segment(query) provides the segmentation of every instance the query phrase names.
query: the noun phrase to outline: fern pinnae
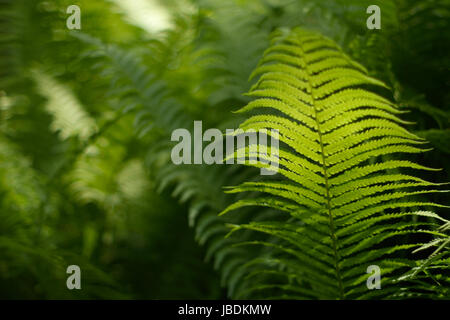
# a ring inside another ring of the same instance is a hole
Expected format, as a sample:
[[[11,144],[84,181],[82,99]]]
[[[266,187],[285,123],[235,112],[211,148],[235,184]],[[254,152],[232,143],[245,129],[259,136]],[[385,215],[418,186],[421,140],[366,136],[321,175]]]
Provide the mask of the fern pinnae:
[[[397,171],[402,168],[410,170],[436,170],[397,157],[398,154],[412,154],[429,151],[419,146],[427,142],[402,127],[411,123],[398,118],[403,113],[391,101],[360,86],[388,88],[384,83],[369,76],[365,68],[352,60],[332,41],[312,32],[296,29],[289,32],[277,30],[263,58],[250,77],[260,76],[247,96],[256,98],[237,112],[250,112],[256,109],[264,110],[260,114],[251,116],[241,125],[241,129],[277,129],[280,133],[279,173],[285,180],[247,183],[228,189],[229,193],[245,192],[269,194],[274,200],[263,197],[242,199],[225,209],[222,214],[249,206],[259,206],[289,212],[296,222],[254,222],[233,227],[233,232],[246,229],[266,234],[269,240],[257,243],[273,248],[273,254],[280,257],[286,254],[297,257],[298,268],[294,272],[303,283],[308,283],[308,277],[316,276],[323,272],[332,276],[331,284],[320,283],[316,298],[321,298],[320,292],[334,292],[333,298],[366,297],[396,294],[392,285],[399,275],[399,271],[415,264],[413,260],[393,257],[393,253],[404,252],[423,245],[413,241],[395,244],[390,240],[422,234],[441,237],[442,233],[435,231],[437,225],[431,221],[410,221],[407,217],[426,217],[435,221],[442,218],[432,212],[416,209],[423,206],[446,207],[438,204],[415,201],[408,199],[423,194],[443,191],[435,188],[443,184],[433,183]],[[361,263],[385,266],[387,290],[383,293],[365,293],[362,286],[365,271],[360,268]],[[317,266],[319,271],[306,265],[313,261],[320,262]],[[308,270],[307,277],[298,270]],[[245,148],[246,155],[250,155],[250,148]],[[265,112],[270,109],[275,110],[276,114]],[[324,262],[327,270],[319,267]],[[324,239],[322,231],[329,235]],[[260,167],[260,163],[250,165]]]

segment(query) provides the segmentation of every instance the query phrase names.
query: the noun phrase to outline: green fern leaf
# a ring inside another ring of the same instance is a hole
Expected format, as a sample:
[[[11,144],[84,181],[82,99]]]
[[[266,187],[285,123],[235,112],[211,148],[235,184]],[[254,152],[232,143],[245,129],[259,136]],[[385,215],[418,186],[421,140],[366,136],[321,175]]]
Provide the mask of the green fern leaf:
[[[252,206],[264,207],[289,213],[283,221],[256,221],[246,224],[234,225],[230,237],[237,232],[252,231],[266,235],[266,240],[245,242],[266,247],[273,262],[270,267],[257,259],[249,261],[247,265],[259,277],[271,272],[287,279],[295,278],[298,283],[262,283],[248,287],[238,296],[247,297],[258,291],[278,292],[281,296],[288,293],[304,298],[326,298],[330,299],[386,297],[400,293],[396,281],[402,273],[416,264],[409,259],[407,253],[424,245],[414,238],[417,233],[429,237],[441,237],[446,235],[436,230],[439,215],[419,207],[443,206],[416,200],[421,194],[439,192],[439,184],[428,182],[408,173],[419,170],[436,170],[405,160],[404,155],[425,152],[420,146],[427,142],[402,127],[409,123],[398,118],[402,112],[390,101],[376,92],[382,92],[387,86],[368,75],[366,69],[353,61],[332,41],[316,33],[300,29],[276,32],[271,44],[252,76],[261,76],[247,95],[256,98],[237,112],[259,112],[251,116],[241,125],[241,129],[276,129],[280,132],[279,173],[283,178],[276,181],[249,182],[227,189],[228,193],[264,194],[257,197],[249,196],[230,205],[222,214]],[[377,264],[381,269],[383,290],[369,290],[366,286],[366,267]],[[411,284],[407,289],[412,293],[421,286]],[[249,157],[250,147],[244,150]],[[252,166],[264,166],[259,163]]]

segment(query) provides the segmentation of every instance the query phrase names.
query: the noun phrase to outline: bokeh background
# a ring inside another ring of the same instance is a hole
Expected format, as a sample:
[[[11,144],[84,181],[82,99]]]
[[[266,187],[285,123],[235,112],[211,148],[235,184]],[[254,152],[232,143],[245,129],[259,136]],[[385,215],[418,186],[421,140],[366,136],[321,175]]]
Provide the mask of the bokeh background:
[[[230,269],[261,253],[231,246],[230,239],[225,240],[226,224],[245,217],[218,218],[217,214],[233,199],[223,193],[223,186],[234,185],[250,176],[257,176],[253,170],[236,167],[172,166],[170,160],[170,134],[174,128],[188,127],[194,120],[203,120],[204,127],[237,128],[243,116],[231,113],[249,101],[243,94],[252,86],[248,78],[269,43],[269,34],[277,28],[301,26],[316,30],[338,42],[344,50],[392,88],[392,99],[411,112],[404,117],[415,122],[409,129],[430,141],[433,151],[417,157],[416,161],[444,170],[427,178],[434,181],[450,181],[450,100],[449,89],[450,3],[446,0],[370,0],[330,0],[326,1],[258,0],[95,0],[0,0],[0,299],[219,299],[232,297],[238,277],[230,276]],[[66,285],[66,268],[74,263],[82,269],[82,290],[67,290]],[[375,3],[381,7],[382,30],[368,30],[366,7]],[[75,4],[81,8],[81,30],[68,30],[66,7]],[[447,195],[432,195],[429,200],[446,204]]]

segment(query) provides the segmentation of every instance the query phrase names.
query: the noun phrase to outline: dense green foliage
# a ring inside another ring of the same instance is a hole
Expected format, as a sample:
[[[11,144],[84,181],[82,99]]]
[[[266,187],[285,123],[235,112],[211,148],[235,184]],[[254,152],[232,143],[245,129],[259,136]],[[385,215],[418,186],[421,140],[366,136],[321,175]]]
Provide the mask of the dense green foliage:
[[[355,299],[450,298],[448,193],[450,141],[449,39],[450,4],[449,0],[331,0],[165,1],[160,4],[170,18],[170,27],[164,31],[144,28],[138,17],[140,12],[157,21],[158,13],[139,9],[125,11],[122,1],[80,1],[82,30],[66,29],[68,0],[0,0],[0,298],[145,298],[149,299],[244,298]],[[170,159],[172,130],[192,127],[194,120],[202,120],[204,128],[278,129],[280,133],[280,170],[276,176],[261,176],[257,165],[174,165]],[[82,290],[66,289],[66,268],[74,263],[82,269]],[[381,6],[382,30],[368,30],[366,8],[373,3]],[[382,290],[369,290],[366,285],[368,265],[380,266]]]

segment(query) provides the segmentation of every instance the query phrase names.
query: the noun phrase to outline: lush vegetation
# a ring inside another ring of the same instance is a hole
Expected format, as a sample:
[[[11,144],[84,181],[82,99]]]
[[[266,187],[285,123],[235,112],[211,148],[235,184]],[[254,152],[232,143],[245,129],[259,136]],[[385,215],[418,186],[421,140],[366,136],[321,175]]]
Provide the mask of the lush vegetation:
[[[203,0],[163,1],[152,9],[125,7],[124,1],[0,0],[0,298],[198,299],[202,298],[361,299],[450,298],[450,229],[447,186],[450,176],[450,97],[449,91],[450,2],[446,0],[267,0],[229,1]],[[202,120],[204,128],[278,129],[280,144],[280,167],[277,175],[261,176],[257,165],[174,165],[171,160],[171,132],[178,128],[192,128],[194,120]],[[66,289],[66,267],[75,264],[82,268],[82,290]],[[74,3],[81,7],[82,30],[68,30],[66,8]],[[381,31],[366,28],[367,6],[374,4],[381,8]],[[366,283],[370,264],[381,268],[381,290],[368,290]],[[168,16],[164,30],[142,22],[142,15],[150,21]]]

